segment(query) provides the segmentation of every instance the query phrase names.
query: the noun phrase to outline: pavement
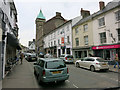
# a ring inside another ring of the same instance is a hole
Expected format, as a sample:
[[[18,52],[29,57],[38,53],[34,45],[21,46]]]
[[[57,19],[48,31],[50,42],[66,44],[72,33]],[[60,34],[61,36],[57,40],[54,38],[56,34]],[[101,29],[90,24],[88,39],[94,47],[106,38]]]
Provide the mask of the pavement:
[[[23,62],[23,64],[18,63],[16,66],[14,66],[11,72],[7,73],[6,77],[2,80],[2,88],[39,88],[39,86],[37,82],[35,77],[34,76],[33,69],[32,65],[34,65],[28,62],[24,59]]]
[[[28,62],[24,59],[23,62],[23,64],[18,64],[14,67],[13,67],[12,71],[8,73],[4,79],[2,81],[2,87],[5,88],[39,88],[39,86],[37,82],[35,77],[34,76],[33,69],[32,65],[34,65]],[[116,68],[113,68],[113,65],[110,65],[109,68],[110,68],[109,71],[113,72],[118,73],[118,72],[120,69],[118,70],[117,66]]]

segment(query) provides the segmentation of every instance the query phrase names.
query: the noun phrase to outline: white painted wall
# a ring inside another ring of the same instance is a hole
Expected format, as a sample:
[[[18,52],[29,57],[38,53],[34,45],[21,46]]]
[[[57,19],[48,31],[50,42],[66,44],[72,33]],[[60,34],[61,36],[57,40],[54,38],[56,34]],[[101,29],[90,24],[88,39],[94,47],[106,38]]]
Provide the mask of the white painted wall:
[[[119,9],[115,9],[107,13],[103,14],[100,16],[94,19],[93,22],[94,23],[93,26],[93,33],[94,45],[101,45],[100,40],[100,38],[99,33],[106,32],[107,41],[106,44],[111,44],[119,42],[118,41],[118,39],[117,30],[116,30],[118,27],[119,26],[118,23],[115,18],[115,12]],[[105,19],[105,26],[100,28],[99,26],[98,19],[102,17],[106,18]],[[110,35],[112,32],[113,36],[116,40],[116,41],[112,43],[113,40]]]
[[[0,27],[0,41],[2,41],[2,29]]]

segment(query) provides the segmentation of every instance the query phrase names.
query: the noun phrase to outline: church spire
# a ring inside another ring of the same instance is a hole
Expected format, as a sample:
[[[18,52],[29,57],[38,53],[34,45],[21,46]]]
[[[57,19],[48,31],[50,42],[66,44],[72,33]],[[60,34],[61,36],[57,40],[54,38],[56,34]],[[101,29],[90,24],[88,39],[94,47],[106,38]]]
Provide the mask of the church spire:
[[[45,19],[44,15],[43,14],[41,8],[40,11],[37,17],[37,18],[44,19]]]

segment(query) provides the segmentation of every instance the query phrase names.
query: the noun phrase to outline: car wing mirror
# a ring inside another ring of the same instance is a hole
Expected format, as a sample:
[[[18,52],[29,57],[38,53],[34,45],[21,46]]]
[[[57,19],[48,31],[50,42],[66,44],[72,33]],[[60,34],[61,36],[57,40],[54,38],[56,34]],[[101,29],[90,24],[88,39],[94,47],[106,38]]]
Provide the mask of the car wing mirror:
[[[36,63],[34,63],[34,65],[39,65]]]

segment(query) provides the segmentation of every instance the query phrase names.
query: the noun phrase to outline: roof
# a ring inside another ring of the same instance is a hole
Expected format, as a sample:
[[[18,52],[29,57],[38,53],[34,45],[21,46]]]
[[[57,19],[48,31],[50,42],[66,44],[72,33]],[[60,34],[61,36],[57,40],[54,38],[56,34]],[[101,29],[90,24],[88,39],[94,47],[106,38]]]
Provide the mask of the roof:
[[[56,58],[38,58],[41,60],[48,62],[49,61],[60,60],[62,59]]]
[[[92,17],[95,17],[101,14],[113,9],[120,6],[120,1],[116,2],[112,1],[113,2],[110,2],[105,6],[106,7],[101,10],[93,14]]]
[[[120,1],[116,2],[112,1],[113,2],[110,2],[105,6],[106,7],[101,10],[87,17],[82,19],[77,23],[72,27],[74,27],[87,21],[91,19],[104,13],[108,12],[108,11],[118,7],[120,7]]]
[[[43,14],[41,9],[37,17],[37,18],[44,19],[45,19],[44,15]]]

